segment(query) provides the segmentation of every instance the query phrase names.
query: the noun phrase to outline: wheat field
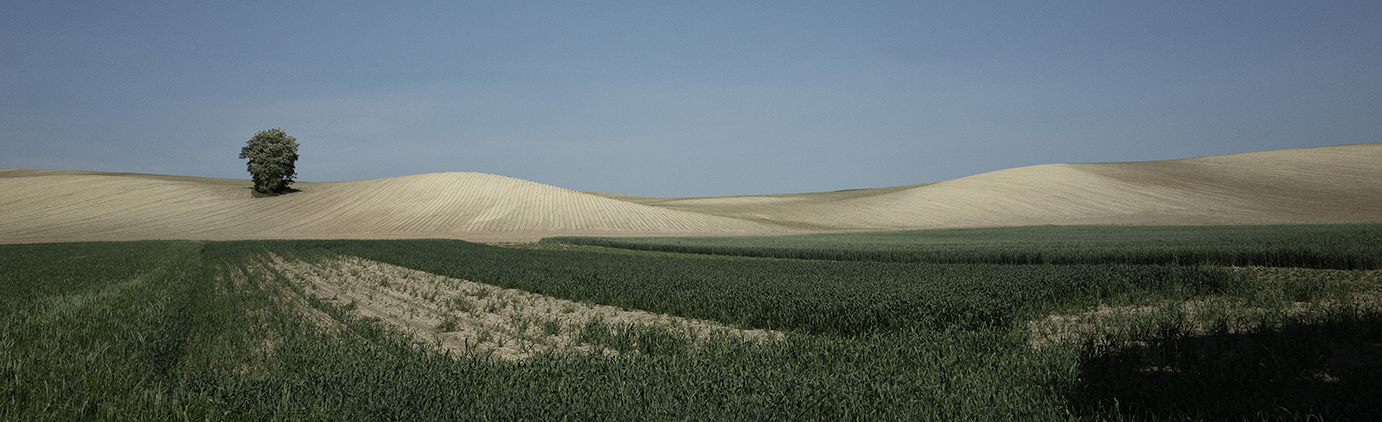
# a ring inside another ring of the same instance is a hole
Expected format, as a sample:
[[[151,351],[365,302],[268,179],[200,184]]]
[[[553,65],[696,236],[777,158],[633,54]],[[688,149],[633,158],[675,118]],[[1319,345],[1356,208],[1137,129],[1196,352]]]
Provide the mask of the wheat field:
[[[0,243],[165,239],[452,238],[479,241],[529,241],[557,235],[763,235],[819,232],[1058,224],[1164,224],[1169,225],[1382,222],[1382,143],[1374,143],[1225,155],[1169,161],[1041,165],[997,171],[941,182],[886,188],[799,194],[682,198],[662,198],[576,191],[508,177],[477,173],[438,173],[360,181],[293,184],[300,191],[276,197],[253,198],[249,180],[60,170],[0,169]]]

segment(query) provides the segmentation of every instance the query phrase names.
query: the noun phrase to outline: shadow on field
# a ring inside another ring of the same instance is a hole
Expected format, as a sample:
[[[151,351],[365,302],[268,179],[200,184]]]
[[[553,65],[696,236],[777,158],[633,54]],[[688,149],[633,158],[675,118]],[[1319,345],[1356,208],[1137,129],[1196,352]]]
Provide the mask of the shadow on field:
[[[256,198],[273,197],[285,195],[298,192],[301,192],[301,190],[293,188],[286,188],[284,191],[276,193],[266,193],[256,190],[252,187],[247,187],[251,192],[252,196]]]
[[[1116,348],[1085,347],[1080,379],[1069,401],[1082,414],[1117,414],[1134,419],[1175,419],[1248,420],[1273,419],[1298,420],[1312,414],[1325,420],[1382,420],[1382,315],[1367,312],[1314,324],[1295,324],[1251,333],[1177,337]]]

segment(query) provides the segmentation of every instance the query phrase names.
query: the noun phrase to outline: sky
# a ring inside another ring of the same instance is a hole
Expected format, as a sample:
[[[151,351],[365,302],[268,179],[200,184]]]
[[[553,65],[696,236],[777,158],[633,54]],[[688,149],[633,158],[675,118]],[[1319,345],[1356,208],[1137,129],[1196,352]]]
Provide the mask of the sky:
[[[1256,151],[1382,141],[1382,1],[1132,1],[668,2],[654,1],[352,2],[23,1],[0,0],[0,168],[39,168],[149,173],[249,179],[239,150],[257,131],[279,127],[299,141],[298,181],[315,182],[356,180],[450,171],[474,171],[520,178],[570,189],[668,197],[807,192],[906,185],[952,179],[1007,168],[1050,163],[1160,160]]]

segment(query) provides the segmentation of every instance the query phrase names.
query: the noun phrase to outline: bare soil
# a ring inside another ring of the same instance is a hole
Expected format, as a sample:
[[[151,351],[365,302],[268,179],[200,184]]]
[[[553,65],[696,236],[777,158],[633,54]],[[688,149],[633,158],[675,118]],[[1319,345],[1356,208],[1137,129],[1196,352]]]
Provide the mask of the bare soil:
[[[580,331],[592,320],[616,326],[635,325],[659,327],[685,335],[694,342],[714,337],[736,339],[749,342],[779,341],[785,338],[783,333],[760,330],[743,330],[713,322],[572,301],[447,277],[354,257],[346,257],[319,263],[286,260],[274,255],[269,266],[320,299],[346,307],[361,316],[378,319],[389,325],[411,333],[419,342],[431,344],[458,355],[483,357],[510,361],[521,360],[545,353],[594,353],[614,355],[616,351],[579,342]]]
[[[1055,314],[1028,322],[1031,346],[1039,349],[1056,344],[1088,341],[1105,342],[1118,339],[1140,339],[1156,335],[1159,330],[1174,329],[1180,335],[1189,337],[1210,335],[1239,334],[1264,321],[1278,321],[1326,312],[1335,305],[1367,307],[1382,306],[1382,270],[1342,270],[1262,267],[1239,267],[1233,269],[1274,286],[1305,281],[1321,283],[1320,288],[1328,291],[1313,293],[1313,300],[1300,300],[1288,291],[1270,291],[1262,293],[1257,301],[1237,298],[1207,298],[1180,302],[1135,306],[1100,306],[1073,314]]]

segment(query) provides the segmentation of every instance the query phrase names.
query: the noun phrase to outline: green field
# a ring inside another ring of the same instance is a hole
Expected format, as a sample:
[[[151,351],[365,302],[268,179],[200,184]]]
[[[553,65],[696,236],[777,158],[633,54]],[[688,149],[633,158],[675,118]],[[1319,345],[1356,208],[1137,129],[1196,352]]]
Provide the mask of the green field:
[[[1302,419],[1308,417],[1365,419],[1382,411],[1375,399],[1382,391],[1382,309],[1375,300],[1382,285],[1376,270],[1234,269],[1179,261],[1137,265],[1091,259],[1068,265],[791,260],[726,258],[549,245],[508,248],[445,240],[145,242],[0,245],[0,420],[270,420],[592,420],[909,420]],[[346,255],[555,297],[787,332],[784,342],[750,343],[724,337],[700,342],[661,328],[586,326],[580,338],[623,353],[550,353],[515,362],[451,354],[316,295],[281,272],[246,270],[271,257],[321,264]],[[1077,256],[1078,249],[1120,255],[1118,231],[1092,227],[1085,242],[1041,240],[1004,247],[1045,256]],[[1339,250],[1376,248],[1345,236],[1330,242],[1327,228],[1310,238]],[[987,246],[1031,234],[1016,230],[990,232]],[[841,241],[832,250],[882,251]],[[1281,244],[1301,243],[1295,234],[1282,234]],[[1230,242],[1203,249],[1233,252]],[[1159,240],[1174,245],[1175,233]]]
[[[1382,269],[1382,224],[1339,224],[1333,225],[1153,226],[1034,226],[796,235],[792,236],[696,237],[558,237],[543,239],[542,243],[596,246],[655,251],[739,256],[850,261],[1028,264],[1101,264],[1112,263],[1297,267],[1341,269]]]

